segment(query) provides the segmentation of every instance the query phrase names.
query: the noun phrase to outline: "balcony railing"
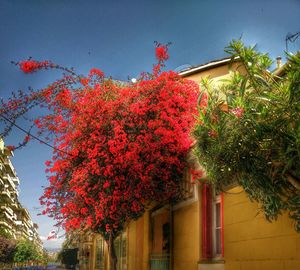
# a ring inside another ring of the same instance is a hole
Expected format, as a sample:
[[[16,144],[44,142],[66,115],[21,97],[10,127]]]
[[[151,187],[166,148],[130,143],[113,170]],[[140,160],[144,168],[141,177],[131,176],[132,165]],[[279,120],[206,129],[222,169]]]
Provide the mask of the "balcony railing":
[[[20,183],[20,181],[18,177],[16,176],[12,177],[11,176],[12,181],[16,184],[14,185],[19,185]]]
[[[12,175],[16,176],[16,172],[13,165],[12,164],[10,160],[11,159],[5,159],[4,162],[4,166],[5,164],[6,168],[10,170]]]
[[[8,187],[9,189],[14,191],[16,189],[16,185],[12,178],[9,174],[7,174],[3,176],[3,180],[7,183],[9,183]]]
[[[20,220],[18,220],[14,223],[18,226],[22,226],[23,224],[24,223]]]
[[[10,192],[7,190],[2,190],[1,192],[0,190],[0,194],[3,195],[4,195],[11,200],[12,199],[11,196]]]
[[[150,257],[150,270],[169,270],[170,260],[170,254],[151,254]]]
[[[13,230],[13,227],[5,221],[4,220],[0,220],[0,225],[2,225],[10,229],[11,230]]]
[[[1,205],[0,208],[1,209],[4,211],[5,211],[11,216],[15,216],[14,213],[14,211],[7,205]]]

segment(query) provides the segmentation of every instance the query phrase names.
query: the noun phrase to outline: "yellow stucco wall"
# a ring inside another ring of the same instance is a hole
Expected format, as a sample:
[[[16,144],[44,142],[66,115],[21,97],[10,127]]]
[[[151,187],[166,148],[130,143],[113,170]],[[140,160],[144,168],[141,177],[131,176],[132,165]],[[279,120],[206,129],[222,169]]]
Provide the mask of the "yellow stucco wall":
[[[228,77],[231,71],[240,70],[241,70],[238,63],[233,63],[231,66],[227,64],[213,68],[213,69],[204,70],[194,74],[183,76],[187,79],[193,80],[199,84],[201,83],[201,79],[203,78],[207,78],[209,77],[214,83],[216,85],[225,83],[221,81],[224,79],[228,79]]]
[[[165,252],[167,252],[163,250],[163,229],[162,231],[163,224],[168,223],[169,221],[170,215],[169,210],[164,210],[166,211],[162,211],[154,216],[152,216],[152,227],[153,234],[151,238],[152,238],[152,242],[151,253],[158,254],[160,254]]]
[[[144,248],[143,250],[144,244],[144,217],[143,217],[136,221],[136,254],[135,265],[135,269],[143,269],[143,260]]]
[[[137,221],[133,221],[129,224],[128,228],[127,241],[128,241],[127,246],[127,252],[128,250],[127,259],[127,264],[128,270],[148,270],[149,260],[149,213],[147,210],[144,215],[139,219]]]
[[[128,229],[128,239],[127,237],[128,245],[127,264],[129,270],[135,270],[135,266],[136,250],[136,221],[135,223],[134,221],[130,223]]]
[[[277,221],[270,223],[264,218],[263,214],[258,212],[258,204],[250,201],[239,186],[228,191],[224,196],[224,230],[225,252],[225,270],[296,270],[300,269],[300,234],[295,233],[292,220],[288,218],[287,213],[279,217]]]
[[[173,212],[174,235],[173,242],[173,270],[196,270],[198,266],[197,266],[200,256],[200,237],[199,232],[200,234],[199,204],[197,201],[189,205],[181,207]]]
[[[173,270],[197,270],[197,267],[200,256],[200,242],[201,244],[200,233],[199,205],[198,201],[193,202],[193,203],[181,206],[173,212],[174,236],[173,241]],[[149,238],[150,229],[149,218],[149,212],[146,212],[144,216],[135,222],[131,222],[128,228],[128,270],[149,270],[149,253],[151,249],[151,241]]]

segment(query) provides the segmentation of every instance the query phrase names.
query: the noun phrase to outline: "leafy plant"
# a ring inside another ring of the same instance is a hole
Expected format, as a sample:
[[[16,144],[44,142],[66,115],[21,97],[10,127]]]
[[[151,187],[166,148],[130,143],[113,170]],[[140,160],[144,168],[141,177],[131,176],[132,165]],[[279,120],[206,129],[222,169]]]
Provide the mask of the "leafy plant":
[[[16,250],[14,254],[14,262],[18,262],[22,263],[32,261],[37,261],[40,257],[40,255],[37,248],[34,244],[34,243],[28,240],[20,240],[16,245]]]
[[[232,184],[241,185],[250,198],[260,203],[261,209],[269,221],[276,219],[281,212],[288,211],[290,216],[295,222],[295,229],[300,232],[300,78],[300,55],[288,55],[288,62],[280,71],[272,72],[267,71],[272,62],[267,54],[259,53],[255,47],[247,47],[239,40],[230,43],[226,50],[232,57],[232,62],[238,62],[238,67],[231,77],[220,85],[215,86],[208,80],[203,81],[204,91],[208,96],[207,108],[199,108],[198,123],[194,132],[197,141],[195,152],[206,171],[208,180],[221,190]]]

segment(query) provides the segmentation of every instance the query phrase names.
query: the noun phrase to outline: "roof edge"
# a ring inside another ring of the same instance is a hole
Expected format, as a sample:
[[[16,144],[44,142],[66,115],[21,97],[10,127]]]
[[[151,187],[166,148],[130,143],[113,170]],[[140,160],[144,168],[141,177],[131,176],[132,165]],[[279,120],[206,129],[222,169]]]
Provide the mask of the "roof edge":
[[[198,72],[201,71],[216,67],[220,66],[225,65],[231,62],[233,58],[231,57],[227,57],[225,58],[224,58],[212,61],[209,62],[201,65],[184,70],[178,73],[180,76],[184,77]],[[235,57],[234,60],[235,61],[240,57]]]

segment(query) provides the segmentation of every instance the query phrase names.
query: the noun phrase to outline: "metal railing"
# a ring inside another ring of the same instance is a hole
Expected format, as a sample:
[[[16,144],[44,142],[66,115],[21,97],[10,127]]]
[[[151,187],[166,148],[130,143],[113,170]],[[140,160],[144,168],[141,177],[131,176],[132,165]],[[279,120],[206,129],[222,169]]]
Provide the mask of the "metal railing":
[[[169,270],[170,260],[170,254],[151,254],[150,257],[150,270]]]

